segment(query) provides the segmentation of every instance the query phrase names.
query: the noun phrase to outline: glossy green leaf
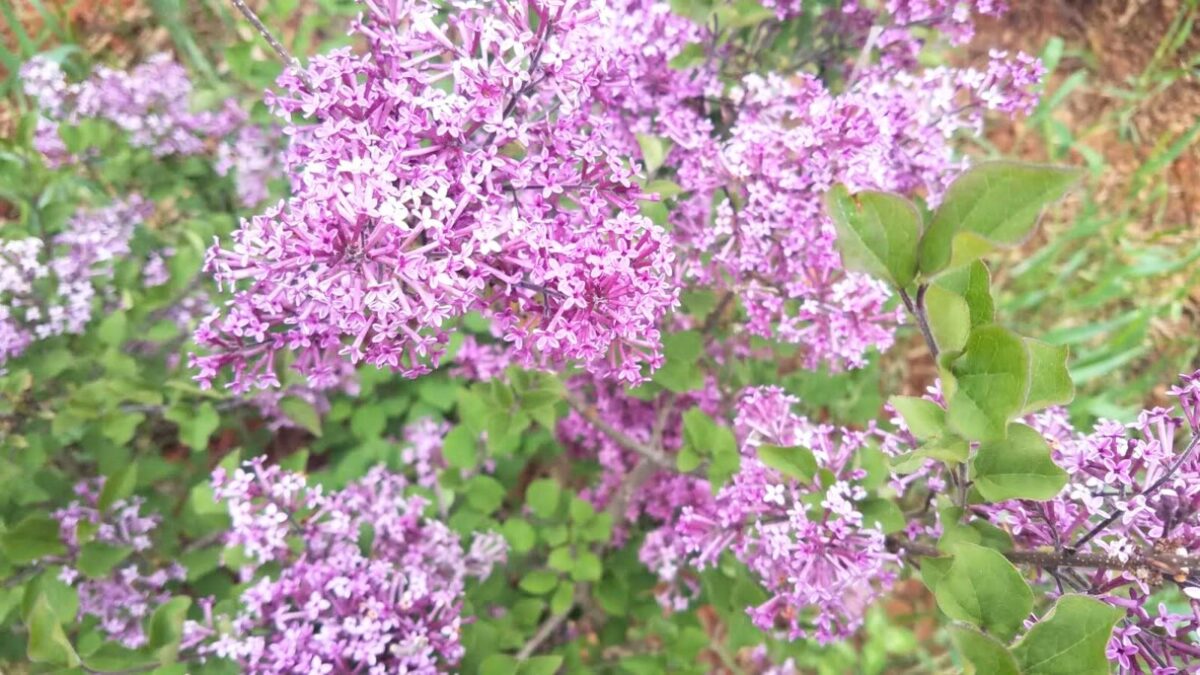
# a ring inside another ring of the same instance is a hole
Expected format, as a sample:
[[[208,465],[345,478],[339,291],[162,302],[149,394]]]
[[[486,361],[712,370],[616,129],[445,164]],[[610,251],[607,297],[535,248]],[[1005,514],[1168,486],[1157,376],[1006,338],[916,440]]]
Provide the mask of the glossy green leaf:
[[[151,616],[148,626],[148,649],[155,654],[162,663],[171,663],[175,661],[183,634],[183,624],[192,601],[188,596],[176,596],[159,606]]]
[[[863,272],[887,281],[896,287],[903,288],[911,282],[916,272],[917,247],[921,232],[921,214],[911,202],[899,195],[879,192],[862,192],[852,195],[843,185],[836,185],[826,195],[826,205],[837,231],[837,244],[845,265],[849,269]]]
[[[647,175],[653,175],[662,165],[671,146],[670,141],[656,136],[638,133],[637,138]]]
[[[1028,414],[1052,405],[1065,405],[1071,402],[1074,397],[1074,386],[1067,365],[1069,350],[1067,346],[1055,346],[1034,339],[1024,338],[1030,357],[1030,365],[1029,390],[1021,414]]]
[[[1065,595],[1058,600],[1053,609],[1024,636],[1012,649],[1023,675],[1100,675],[1110,672],[1105,650],[1115,625],[1125,614],[1122,610],[1090,597],[1079,595]]]
[[[1079,169],[1039,165],[1005,160],[980,163],[969,169],[951,184],[920,243],[920,270],[928,278],[950,265],[952,254],[969,263],[976,252],[984,251],[990,246],[1013,246],[1021,243],[1029,236],[1044,208],[1062,197],[1081,175]],[[964,256],[955,249],[975,249]]]
[[[519,675],[553,675],[557,673],[563,662],[563,657],[556,655],[544,655],[531,657],[520,665],[519,670]]]
[[[952,564],[944,577],[938,581],[934,592],[939,607],[951,618],[969,623],[1002,640],[1011,639],[1031,612],[1033,605],[1033,594],[1021,574],[1000,552],[982,546],[963,542],[955,546]]]
[[[291,421],[318,437],[322,436],[322,428],[320,415],[312,404],[301,398],[294,396],[287,396],[280,401],[279,408]]]
[[[991,637],[970,628],[956,626],[951,628],[951,636],[958,651],[966,663],[966,675],[1020,675],[1015,658],[1005,645]]]
[[[553,572],[546,570],[533,570],[525,575],[519,582],[519,587],[526,592],[535,595],[542,595],[550,592],[558,585],[558,575]]]
[[[62,627],[59,618],[45,597],[40,595],[34,603],[27,619],[28,638],[27,645],[27,656],[31,662],[71,668],[80,665],[80,659]]]
[[[871,497],[861,501],[858,505],[863,517],[863,525],[869,527],[877,527],[885,534],[891,534],[902,531],[905,527],[906,520],[900,508],[893,500],[876,497]]]
[[[1049,446],[1041,434],[1025,424],[1015,423],[1009,426],[1007,438],[981,443],[972,462],[972,476],[976,487],[985,499],[994,502],[1013,499],[1048,500],[1058,494],[1067,481],[1067,473],[1053,462]]]
[[[128,462],[112,475],[106,476],[97,502],[97,507],[102,513],[108,510],[115,504],[130,497],[133,493],[137,483],[138,466],[137,462]]]
[[[33,562],[43,557],[65,555],[66,548],[60,537],[60,530],[58,521],[48,515],[34,514],[26,517],[1,535],[0,542],[6,558],[12,562],[18,564]]]
[[[459,424],[447,433],[443,441],[442,454],[449,466],[463,470],[469,470],[475,468],[479,460],[479,452],[478,435],[471,429],[465,425]]]
[[[465,487],[465,495],[468,503],[473,507],[486,514],[490,514],[497,510],[502,505],[505,495],[504,486],[494,478],[484,475],[476,475],[469,480]]]
[[[133,552],[133,548],[128,546],[115,546],[95,541],[82,545],[76,567],[86,576],[90,578],[98,578],[107,576],[112,569],[126,558]]]
[[[970,307],[963,297],[938,285],[933,285],[928,287],[924,297],[924,307],[931,333],[940,352],[960,352],[966,344],[972,328]]]
[[[961,297],[967,302],[970,312],[970,323],[972,328],[994,322],[995,307],[990,288],[991,283],[989,270],[982,261],[976,260],[970,264],[948,272],[938,276],[935,285],[953,292]]]
[[[817,462],[811,450],[801,447],[782,447],[764,443],[757,448],[758,457],[763,463],[788,477],[804,482],[811,481],[817,470]]]
[[[946,430],[945,410],[935,402],[923,398],[904,396],[892,396],[889,400],[890,405],[899,413],[911,433],[919,440],[927,440],[941,436]]]
[[[1029,387],[1029,354],[1021,338],[1004,328],[994,325],[986,325],[973,330],[962,355],[950,362],[948,374],[943,368],[943,379],[949,400],[947,419],[950,428],[966,439],[980,441],[1004,438],[1008,422],[1017,416],[1025,402]]]
[[[532,482],[527,488],[525,497],[526,503],[536,516],[543,518],[551,518],[557,511],[561,495],[561,487],[552,479],[540,479]]]

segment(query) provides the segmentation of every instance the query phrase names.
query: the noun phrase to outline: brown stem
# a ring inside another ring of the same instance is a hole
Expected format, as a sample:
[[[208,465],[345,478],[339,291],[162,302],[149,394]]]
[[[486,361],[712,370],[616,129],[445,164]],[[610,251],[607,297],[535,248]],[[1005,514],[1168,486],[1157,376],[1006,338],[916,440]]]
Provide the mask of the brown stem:
[[[619,445],[642,456],[659,467],[667,469],[674,469],[675,465],[674,461],[660,449],[654,448],[640,442],[630,437],[623,432],[609,424],[600,416],[597,410],[572,394],[567,394],[566,399],[570,406],[590,423]]]
[[[1115,570],[1144,570],[1175,573],[1184,573],[1200,569],[1200,557],[1157,553],[1137,553],[1123,560],[1119,557],[1104,554],[1059,552],[1048,550],[1012,550],[1001,552],[1009,561],[1015,564],[1051,569],[1060,568],[1073,568]],[[898,538],[890,537],[887,543],[890,550],[920,557],[938,557],[944,553],[932,545],[906,541]]]
[[[904,289],[899,289],[899,294],[906,308],[915,319],[930,352],[936,362],[939,352],[938,346],[933,336],[929,325],[924,303],[927,286],[919,285],[915,301]]]

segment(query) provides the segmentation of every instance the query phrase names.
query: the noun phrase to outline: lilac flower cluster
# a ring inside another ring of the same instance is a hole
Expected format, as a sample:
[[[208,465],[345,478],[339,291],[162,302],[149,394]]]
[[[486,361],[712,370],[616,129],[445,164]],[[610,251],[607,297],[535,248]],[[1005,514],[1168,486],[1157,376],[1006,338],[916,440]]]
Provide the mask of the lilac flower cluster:
[[[206,154],[215,146],[218,158],[216,169],[220,175],[236,172],[238,195],[244,206],[256,205],[267,197],[267,183],[281,172],[274,158],[276,144],[266,132],[248,123],[246,114],[233,99],[228,99],[215,111],[191,111],[193,85],[185,69],[167,54],[157,54],[127,72],[102,66],[95,69],[87,80],[70,83],[60,63],[42,56],[34,57],[23,65],[20,72],[25,93],[36,102],[40,113],[33,143],[51,167],[74,161],[59,135],[59,125],[74,125],[85,119],[106,120],[124,133],[132,146],[149,149],[156,156]]]
[[[96,281],[111,274],[115,261],[129,254],[129,242],[137,225],[151,214],[151,206],[135,194],[105,207],[79,210],[68,222],[62,231],[47,238],[30,237],[0,241],[0,365],[22,353],[34,342],[58,335],[82,333],[92,316],[96,304],[107,299],[106,287],[98,286]]]
[[[865,610],[895,579],[898,568],[896,556],[886,550],[884,536],[876,523],[865,522],[857,503],[867,496],[860,484],[866,472],[853,466],[853,458],[873,434],[873,430],[858,432],[815,423],[791,411],[797,400],[775,387],[744,390],[738,403],[734,429],[741,441],[741,469],[714,497],[685,504],[675,522],[648,534],[640,556],[671,587],[663,601],[682,610],[691,582],[683,573],[686,566],[702,569],[715,565],[724,551],[731,551],[760,581],[771,596],[764,604],[747,609],[756,626],[766,631],[782,631],[789,639],[812,638],[823,644],[850,636],[861,624]],[[833,484],[823,488],[816,478],[806,481],[790,478],[760,461],[755,450],[762,444],[811,448],[819,468],[833,473]]]
[[[444,27],[434,23],[435,3],[373,4],[354,30],[368,40],[368,57],[343,50],[313,59],[304,72],[287,71],[270,103],[281,118],[305,121],[284,127],[291,140],[285,155],[294,196],[244,223],[231,248],[213,247],[206,266],[220,283],[238,289],[223,313],[214,316],[197,332],[197,342],[213,353],[194,358],[205,386],[226,366],[234,371],[233,389],[276,386],[276,355],[284,349],[298,352],[293,368],[315,380],[324,380],[338,359],[388,366],[411,378],[429,370],[445,350],[445,324],[473,308],[487,314],[523,364],[581,362],[590,370],[638,382],[643,364],[661,361],[655,322],[676,303],[667,235],[636,212],[641,193],[616,137],[620,130],[592,108],[625,80],[621,63],[602,37],[613,16],[603,3],[455,3]]]
[[[1090,433],[1077,433],[1062,410],[1052,409],[1036,416],[1030,423],[1050,442],[1056,463],[1068,472],[1070,481],[1060,494],[1047,502],[1012,501],[979,508],[980,513],[1010,532],[1019,546],[1030,548],[1071,546],[1080,554],[1100,554],[1135,563],[1155,554],[1194,556],[1200,554],[1200,475],[1200,370],[1169,391],[1177,397],[1184,416],[1164,408],[1145,409],[1131,425],[1102,420]],[[1160,675],[1185,671],[1179,666],[1197,662],[1200,652],[1195,643],[1195,632],[1200,626],[1200,584],[1192,570],[1171,568],[1147,561],[1124,570],[1101,569],[1084,573],[1066,571],[1058,580],[1066,590],[1084,591],[1128,612],[1125,620],[1115,630],[1107,653],[1123,673],[1150,672]],[[1171,610],[1152,596],[1163,586],[1180,586],[1186,603]]]
[[[672,67],[672,60],[698,45],[719,45],[709,30],[673,13],[662,3],[631,0],[623,5],[625,16],[610,39],[627,50],[633,83],[610,103],[607,113],[632,132],[655,135],[667,141],[666,176],[683,191],[670,215],[683,264],[682,281],[736,293],[748,315],[744,333],[774,338],[804,346],[807,366],[859,367],[870,349],[887,349],[902,314],[888,307],[889,291],[875,280],[845,272],[834,246],[835,235],[821,203],[824,192],[837,181],[854,187],[923,194],[932,204],[962,167],[951,144],[956,133],[980,133],[983,111],[1027,112],[1037,100],[1033,90],[1042,73],[1039,62],[1023,55],[1010,59],[997,52],[986,70],[942,68],[921,72],[914,57],[921,45],[911,31],[913,25],[953,23],[966,31],[974,12],[993,14],[1004,9],[997,2],[891,3],[883,15],[852,2],[830,20],[870,53],[880,51],[882,62],[851,70],[849,87],[837,93],[809,74],[729,73],[732,56],[716,46],[708,57],[686,68]],[[887,26],[882,38],[853,27],[858,24]],[[773,6],[783,16],[799,9],[789,2]],[[626,139],[630,154],[638,152],[635,141]],[[730,89],[721,81],[732,77],[738,83]]]
[[[453,667],[462,656],[459,608],[466,578],[486,576],[507,557],[504,540],[494,533],[478,534],[465,553],[458,537],[444,525],[422,516],[427,504],[421,496],[406,496],[407,480],[378,467],[344,489],[327,493],[318,486],[309,486],[303,476],[266,465],[259,458],[230,474],[220,468],[213,476],[214,494],[227,504],[233,523],[226,543],[241,547],[252,562],[242,573],[254,581],[242,594],[229,631],[217,630],[218,621],[190,622],[185,626],[185,644],[201,656],[231,659],[247,673],[395,673],[439,673]],[[279,567],[277,573],[257,575],[267,562]]]
[[[75,489],[78,499],[53,514],[59,523],[61,537],[69,552],[65,559],[45,561],[63,565],[58,579],[75,588],[79,599],[78,618],[95,617],[101,630],[108,638],[130,648],[142,647],[148,640],[143,627],[146,620],[157,607],[170,598],[168,583],[185,580],[186,570],[177,563],[153,568],[144,557],[151,546],[151,536],[161,520],[158,515],[142,515],[143,500],[138,497],[118,501],[102,511],[97,507],[104,480],[79,482]],[[130,554],[106,575],[96,578],[87,577],[77,567],[82,546],[93,543],[126,550]]]

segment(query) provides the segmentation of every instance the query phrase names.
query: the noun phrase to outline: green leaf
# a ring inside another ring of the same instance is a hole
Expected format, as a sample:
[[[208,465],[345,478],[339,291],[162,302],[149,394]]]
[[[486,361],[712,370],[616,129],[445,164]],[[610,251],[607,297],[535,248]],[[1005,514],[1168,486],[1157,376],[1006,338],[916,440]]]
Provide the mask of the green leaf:
[[[981,443],[972,464],[972,474],[975,486],[987,501],[995,502],[1011,499],[1048,500],[1058,494],[1067,481],[1067,473],[1055,464],[1051,456],[1051,450],[1042,435],[1030,427],[1023,424],[1011,424],[1006,439]]]
[[[536,541],[536,534],[533,528],[527,521],[520,519],[510,519],[503,524],[501,528],[502,533],[515,553],[525,553],[532,549]]]
[[[462,470],[471,470],[477,465],[479,453],[478,446],[478,435],[465,425],[460,424],[447,433],[443,441],[442,453],[449,466]]]
[[[97,503],[98,510],[104,512],[111,508],[114,504],[131,496],[136,486],[138,466],[136,462],[129,462],[116,472],[105,478]]]
[[[947,575],[954,560],[949,557],[925,557],[920,559],[920,573],[923,582],[931,592],[936,593],[937,587],[940,583]]]
[[[557,588],[551,598],[550,603],[550,608],[553,613],[558,614],[564,613],[568,611],[574,603],[575,587],[573,583],[564,581]]]
[[[479,671],[480,675],[515,675],[518,671],[518,663],[514,657],[506,654],[495,653],[485,657],[480,664]]]
[[[109,314],[100,322],[97,331],[97,336],[102,344],[112,347],[119,347],[126,337],[128,320],[124,311],[117,311]]]
[[[1071,402],[1074,397],[1074,386],[1067,365],[1069,350],[1067,346],[1055,346],[1034,339],[1024,338],[1030,357],[1029,391],[1020,415],[1026,415],[1052,405],[1064,405]]]
[[[59,618],[44,596],[39,595],[27,619],[28,636],[27,655],[31,662],[48,664],[73,668],[80,665],[80,659],[62,628]]]
[[[155,663],[154,658],[137,651],[129,649],[117,644],[108,642],[88,654],[83,660],[84,665],[91,670],[102,672],[125,672],[133,670],[146,668]]]
[[[1028,237],[1044,207],[1060,199],[1081,175],[1081,171],[1073,168],[1048,166],[1010,161],[992,161],[978,164],[966,171],[951,184],[922,239],[920,246],[920,270],[928,278],[949,266],[953,255],[967,262],[975,252],[983,251],[993,245],[1008,247],[1020,244]]]
[[[879,192],[860,192],[852,196],[843,185],[836,185],[826,195],[826,204],[837,231],[837,244],[845,265],[849,269],[863,272],[888,281],[895,287],[902,288],[911,283],[916,271],[917,246],[921,230],[921,214],[911,202],[898,195]]]
[[[191,598],[184,596],[176,596],[159,606],[150,617],[148,627],[148,647],[158,658],[163,663],[170,663],[175,662],[182,636],[183,624],[188,610],[191,604]]]
[[[682,473],[690,473],[700,466],[702,459],[696,451],[690,446],[685,446],[678,451],[676,458],[676,469]]]
[[[940,436],[944,433],[946,425],[945,416],[945,410],[938,404],[923,398],[903,396],[892,396],[889,400],[890,405],[900,414],[909,430],[918,440],[929,440]]]
[[[644,162],[647,176],[653,175],[662,165],[671,146],[670,141],[656,136],[638,133],[637,138]]]
[[[519,672],[520,675],[554,675],[562,665],[564,657],[556,655],[544,655],[531,657],[520,665]]]
[[[947,420],[950,428],[968,440],[984,441],[1004,438],[1008,422],[1018,415],[1025,401],[1029,388],[1029,354],[1022,339],[1006,329],[993,324],[976,328],[968,340],[963,354],[949,363],[949,368],[941,368],[949,402]]]
[[[476,475],[469,480],[465,486],[466,498],[469,504],[485,514],[493,513],[502,505],[505,494],[505,490],[502,484],[494,478],[484,475]]]
[[[673,69],[682,70],[698,65],[704,62],[706,58],[706,54],[704,44],[697,42],[686,44],[668,63],[669,67]]]
[[[17,565],[32,562],[47,556],[60,556],[66,554],[66,548],[60,537],[59,522],[47,515],[35,514],[26,517],[4,533],[0,539],[6,558]]]
[[[969,628],[954,625],[951,629],[951,635],[957,649],[967,664],[966,675],[1020,675],[1015,658],[1005,645],[991,637]]]
[[[220,422],[219,414],[211,402],[204,402],[193,411],[189,411],[174,419],[180,427],[180,439],[193,450],[202,451],[207,449],[209,438],[219,428]]]
[[[1005,641],[1012,638],[1032,611],[1034,595],[1018,570],[1000,553],[990,548],[963,542],[955,545],[953,560],[947,573],[936,585],[935,596],[940,608],[951,618],[970,623]]]
[[[788,477],[804,482],[811,481],[817,470],[817,462],[811,450],[801,447],[784,447],[768,444],[763,444],[757,448],[758,457],[763,463]]]
[[[572,568],[571,575],[573,580],[583,582],[589,582],[598,581],[601,577],[603,573],[603,566],[600,559],[594,552],[584,550],[580,552]]]
[[[972,328],[994,322],[995,309],[990,290],[990,274],[987,267],[982,261],[977,260],[968,265],[940,275],[937,279],[936,285],[956,293],[966,301],[970,310],[970,324]]]
[[[526,490],[526,503],[533,513],[539,517],[546,519],[553,517],[557,510],[560,501],[561,489],[553,479],[540,479],[532,482]]]
[[[924,306],[930,329],[936,344],[941,352],[955,352],[963,350],[972,329],[970,307],[964,298],[938,285],[932,285],[927,288],[924,298]]]
[[[377,404],[369,404],[358,407],[351,416],[350,427],[353,434],[360,440],[372,440],[380,437],[386,428],[387,416],[383,407]]]
[[[548,593],[556,587],[559,579],[556,573],[546,570],[532,570],[523,577],[519,583],[519,587],[528,593],[536,595],[543,595]]]
[[[132,553],[133,548],[128,546],[116,546],[94,541],[88,543],[81,547],[77,567],[82,573],[90,578],[98,578],[107,576],[112,569]]]
[[[696,367],[697,361],[701,356],[703,349],[703,339],[698,331],[684,331],[682,332],[669,334],[663,338],[663,351],[665,358],[663,365],[653,374],[652,381],[675,393],[684,393],[702,387],[704,380],[704,371]]]
[[[863,516],[863,524],[868,527],[878,526],[884,534],[891,534],[903,530],[906,525],[906,520],[902,511],[893,500],[874,497],[863,500],[859,504],[859,509]]]
[[[1079,595],[1065,595],[1058,600],[1053,609],[1014,646],[1013,653],[1024,675],[1100,675],[1110,672],[1105,650],[1114,626],[1125,614],[1122,610],[1090,597]]]
[[[279,405],[280,410],[293,422],[319,438],[322,434],[322,428],[320,415],[312,404],[301,398],[294,396],[287,396],[280,400]]]

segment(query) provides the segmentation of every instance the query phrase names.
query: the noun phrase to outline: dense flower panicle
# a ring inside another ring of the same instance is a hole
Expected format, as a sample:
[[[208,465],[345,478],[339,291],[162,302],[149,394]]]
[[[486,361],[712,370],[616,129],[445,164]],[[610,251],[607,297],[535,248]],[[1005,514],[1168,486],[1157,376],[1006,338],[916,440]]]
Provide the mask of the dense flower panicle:
[[[754,623],[765,631],[783,631],[789,639],[812,638],[822,643],[850,636],[861,624],[865,609],[893,582],[898,568],[896,556],[886,550],[884,536],[876,524],[865,522],[855,503],[867,496],[859,483],[866,474],[852,464],[856,452],[865,446],[872,432],[857,432],[814,423],[790,411],[797,400],[775,387],[743,391],[738,404],[735,429],[742,445],[741,469],[712,499],[685,505],[673,526],[650,533],[640,557],[669,584],[687,583],[680,570],[687,565],[700,569],[712,566],[727,549],[752,571],[772,597],[765,604],[747,609]],[[804,482],[788,478],[757,459],[756,448],[763,443],[811,448],[819,466],[832,472],[837,481],[826,490],[815,480]],[[682,602],[679,596],[668,595],[666,601],[679,608]]]
[[[192,111],[191,104],[193,85],[185,69],[167,54],[157,54],[126,72],[102,66],[95,69],[86,80],[75,83],[69,81],[60,64],[46,57],[35,57],[24,64],[20,72],[25,93],[37,102],[40,114],[35,132],[34,146],[52,168],[73,161],[59,135],[59,125],[74,125],[89,119],[108,121],[123,132],[131,146],[148,149],[156,156],[206,154],[215,146],[218,159],[215,168],[221,176],[235,172],[239,199],[245,207],[255,205],[265,200],[267,182],[280,174],[280,166],[275,157],[276,147],[268,133],[248,123],[246,114],[233,99],[228,99],[215,111]]]
[[[244,223],[229,249],[213,247],[207,267],[219,282],[235,289],[233,301],[198,332],[196,340],[213,354],[195,358],[204,385],[225,367],[233,369],[235,390],[275,385],[275,356],[284,349],[299,352],[293,368],[321,380],[336,359],[390,367],[410,378],[429,371],[446,348],[445,324],[473,309],[490,317],[520,363],[554,365],[580,361],[591,371],[637,382],[642,364],[660,362],[656,322],[676,301],[668,237],[636,210],[641,194],[616,137],[624,131],[592,108],[624,79],[618,54],[599,35],[615,19],[604,3],[457,3],[443,28],[433,24],[433,4],[417,2],[370,8],[354,28],[371,46],[367,57],[343,50],[312,59],[304,73],[286,72],[270,101],[291,139],[285,157],[294,196]],[[535,13],[540,28],[531,33],[529,12]]]
[[[955,44],[962,44],[971,40],[974,35],[974,16],[1000,16],[1008,10],[1008,4],[1003,0],[886,0],[886,10],[899,29],[906,30],[916,27],[928,27]]]
[[[660,136],[671,143],[664,165],[674,171],[667,177],[684,190],[670,216],[681,252],[685,281],[731,290],[741,299],[748,316],[744,332],[804,345],[807,366],[860,367],[868,350],[888,348],[902,313],[887,306],[890,294],[882,283],[843,271],[831,223],[824,213],[823,194],[837,181],[855,188],[923,194],[932,204],[963,166],[951,146],[955,133],[980,133],[983,111],[1028,112],[1036,100],[1033,89],[1041,75],[1040,63],[1023,55],[1010,59],[997,52],[986,70],[944,68],[921,72],[913,59],[903,63],[887,55],[901,35],[916,49],[906,24],[953,21],[969,28],[972,12],[995,14],[1004,9],[996,2],[892,3],[890,16],[849,6],[833,23],[856,21],[889,26],[888,38],[875,43],[884,56],[881,63],[850,72],[850,85],[842,93],[832,91],[816,78],[805,74],[746,74],[729,90],[720,81],[727,56],[719,50],[687,69],[671,68],[670,61],[690,47],[720,43],[703,28],[669,11],[663,3],[629,1],[616,41],[629,45],[635,83],[608,103],[608,113],[633,131]]]
[[[151,536],[161,519],[156,515],[141,515],[143,501],[137,497],[117,501],[103,511],[97,507],[104,480],[80,482],[75,489],[78,499],[53,514],[59,523],[61,537],[69,552],[65,559],[44,561],[63,565],[58,579],[75,588],[79,599],[78,618],[95,617],[107,638],[130,648],[137,648],[146,644],[147,638],[143,628],[145,621],[159,605],[170,598],[168,583],[185,580],[186,571],[178,562],[152,569],[145,557],[151,548]],[[106,575],[97,577],[86,576],[77,566],[82,546],[91,542],[129,550],[129,555]]]
[[[454,666],[462,656],[459,611],[466,578],[485,576],[507,556],[503,538],[491,533],[477,535],[466,553],[458,537],[443,524],[423,517],[427,502],[420,496],[406,496],[407,480],[378,467],[342,490],[329,492],[308,484],[303,476],[263,464],[259,458],[230,474],[220,469],[214,473],[214,494],[228,505],[233,524],[226,543],[241,546],[255,563],[242,572],[253,580],[259,566],[269,562],[279,566],[279,572],[260,576],[242,594],[229,633],[216,629],[217,621],[187,622],[184,643],[200,655],[231,659],[247,673],[441,673]]]
[[[81,209],[67,222],[62,231],[51,236],[48,241],[34,237],[0,241],[0,369],[7,360],[19,355],[33,342],[58,335],[82,333],[92,316],[96,303],[108,299],[108,287],[100,284],[104,277],[111,275],[115,262],[129,254],[129,242],[138,224],[150,215],[153,208],[136,194],[103,207]]]

